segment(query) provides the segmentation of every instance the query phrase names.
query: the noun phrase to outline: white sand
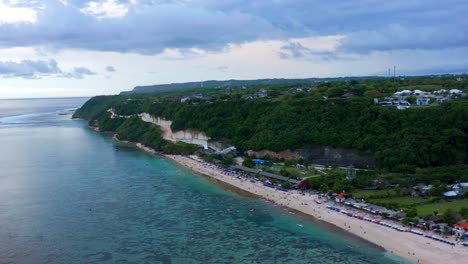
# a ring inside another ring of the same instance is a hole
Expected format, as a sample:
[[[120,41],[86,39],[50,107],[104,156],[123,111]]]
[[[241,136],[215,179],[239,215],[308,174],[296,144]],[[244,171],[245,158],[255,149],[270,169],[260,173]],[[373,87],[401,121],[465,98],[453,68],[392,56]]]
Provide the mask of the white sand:
[[[261,182],[253,183],[245,179],[237,179],[236,177],[225,175],[221,169],[213,165],[206,163],[196,156],[164,155],[195,172],[214,178],[238,188],[269,200],[277,204],[291,208],[312,216],[321,220],[332,224],[364,239],[382,247],[392,253],[418,263],[467,263],[463,261],[468,260],[468,248],[465,248],[460,244],[453,246],[437,241],[407,232],[400,232],[386,227],[347,216],[338,212],[327,209],[325,203],[319,205],[313,202],[313,197],[308,195],[303,195],[296,191],[284,192],[263,186]],[[151,149],[145,148],[140,143],[138,147],[155,154]],[[364,216],[364,212],[359,213]]]

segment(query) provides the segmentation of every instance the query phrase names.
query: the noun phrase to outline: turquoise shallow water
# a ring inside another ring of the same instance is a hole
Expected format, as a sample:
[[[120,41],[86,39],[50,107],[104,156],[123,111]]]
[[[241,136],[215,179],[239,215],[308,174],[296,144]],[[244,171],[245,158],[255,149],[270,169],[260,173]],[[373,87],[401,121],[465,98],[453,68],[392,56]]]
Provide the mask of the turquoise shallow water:
[[[46,112],[10,117],[0,119],[0,263],[280,263],[404,263],[399,259],[360,241],[324,229],[322,225],[309,221],[262,201],[239,196],[221,188],[203,177],[198,176],[162,157],[148,155],[138,150],[112,142],[109,138],[86,129],[86,122],[70,120],[70,116],[58,115],[53,108]],[[82,99],[61,104],[59,108],[67,108],[82,103]]]

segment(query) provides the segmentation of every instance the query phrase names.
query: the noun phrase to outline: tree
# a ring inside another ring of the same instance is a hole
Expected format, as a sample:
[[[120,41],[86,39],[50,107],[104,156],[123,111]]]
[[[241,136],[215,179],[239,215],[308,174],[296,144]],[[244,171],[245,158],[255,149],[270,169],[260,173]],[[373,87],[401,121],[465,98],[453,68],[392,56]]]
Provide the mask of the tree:
[[[280,174],[283,176],[287,177],[291,177],[291,173],[287,170],[284,168],[280,170]]]
[[[412,104],[415,104],[416,103],[416,99],[418,99],[414,96],[410,96],[406,98],[406,102],[407,101]]]
[[[341,88],[332,88],[327,91],[327,96],[332,97],[338,97],[344,94],[344,90]]]
[[[411,217],[405,217],[402,221],[403,224],[408,225],[409,223],[414,221],[415,220]]]
[[[286,167],[290,167],[296,165],[297,162],[293,159],[286,159],[284,163]]]
[[[448,224],[451,225],[455,223],[456,222],[455,211],[449,208],[449,209],[446,210],[442,216],[443,221]]]
[[[227,157],[221,162],[221,166],[225,168],[226,168],[232,165],[234,160],[230,155],[229,157]]]
[[[465,218],[468,218],[468,208],[466,207],[462,207],[460,210],[460,214]]]
[[[329,189],[329,186],[325,183],[321,185],[323,186],[320,187],[320,191],[324,193],[327,193]]]
[[[394,192],[395,190],[395,192],[397,195],[398,197],[401,193],[401,187],[400,186],[396,186]]]
[[[440,196],[446,191],[447,187],[446,185],[440,182],[440,180],[437,180],[432,183],[432,187],[429,191],[429,194],[432,196]]]
[[[417,215],[417,209],[415,207],[411,207],[407,209],[406,210],[407,217],[416,217]]]
[[[246,167],[253,168],[255,167],[256,163],[249,157],[248,157],[243,161],[242,165]]]

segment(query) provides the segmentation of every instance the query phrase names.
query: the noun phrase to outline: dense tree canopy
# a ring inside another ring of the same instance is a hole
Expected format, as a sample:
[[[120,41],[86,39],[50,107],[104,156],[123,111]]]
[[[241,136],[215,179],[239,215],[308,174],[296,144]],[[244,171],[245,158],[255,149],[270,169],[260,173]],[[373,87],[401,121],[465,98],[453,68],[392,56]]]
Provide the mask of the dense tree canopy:
[[[410,89],[418,88],[414,85],[424,85],[425,89],[432,90],[448,86],[465,88],[466,81],[458,82],[452,77],[430,78],[386,79],[379,80],[321,83],[308,93],[295,93],[302,96],[287,96],[290,87],[283,88],[276,86],[268,87],[269,91],[276,91],[276,95],[269,98],[250,100],[243,99],[240,95],[253,88],[236,90],[227,92],[223,90],[210,90],[212,98],[208,101],[194,101],[190,103],[182,103],[170,92],[156,96],[152,95],[97,97],[91,99],[77,112],[76,116],[96,120],[104,130],[117,130],[118,134],[123,134],[121,126],[132,125],[119,119],[110,119],[106,110],[111,107],[120,115],[130,115],[145,112],[171,120],[173,130],[192,129],[203,131],[213,139],[229,142],[242,151],[249,150],[269,150],[276,151],[305,148],[312,145],[323,145],[373,151],[379,167],[401,172],[414,171],[414,167],[427,167],[466,164],[468,160],[468,100],[451,101],[438,106],[407,109],[403,111],[374,104],[372,97],[377,94],[382,95],[390,94],[402,87]],[[340,98],[344,92],[355,94],[354,98]],[[134,131],[140,139],[148,127],[144,127],[141,131]]]

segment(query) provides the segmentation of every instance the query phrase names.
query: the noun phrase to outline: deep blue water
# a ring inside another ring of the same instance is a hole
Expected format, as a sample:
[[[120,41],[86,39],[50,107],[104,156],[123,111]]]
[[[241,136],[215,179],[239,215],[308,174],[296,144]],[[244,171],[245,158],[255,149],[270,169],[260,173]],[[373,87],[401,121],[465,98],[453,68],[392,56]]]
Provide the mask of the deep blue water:
[[[263,201],[240,196],[222,188],[203,177],[198,176],[162,157],[152,156],[130,147],[113,142],[110,138],[87,129],[85,121],[71,120],[69,115],[60,115],[64,110],[80,106],[86,99],[46,99],[42,100],[0,100],[0,263],[220,263],[403,263],[399,259],[361,241],[330,231],[322,225],[289,213],[284,209],[275,207]]]

